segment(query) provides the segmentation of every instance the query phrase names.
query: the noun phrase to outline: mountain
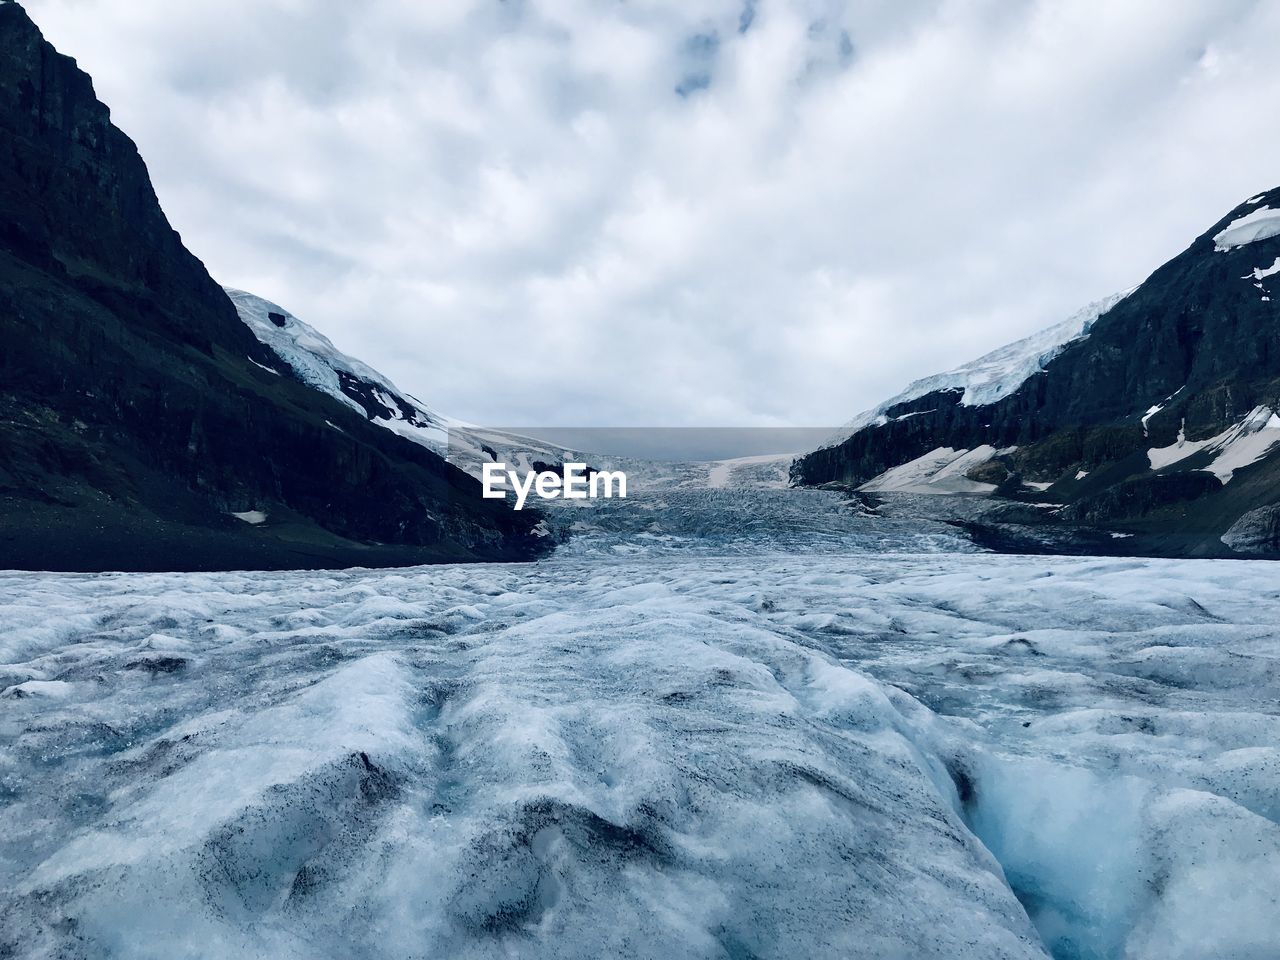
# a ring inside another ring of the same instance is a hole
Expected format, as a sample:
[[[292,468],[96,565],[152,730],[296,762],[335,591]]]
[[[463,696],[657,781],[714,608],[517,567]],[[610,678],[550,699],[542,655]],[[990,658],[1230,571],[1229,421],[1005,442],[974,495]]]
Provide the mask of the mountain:
[[[236,307],[167,222],[135,145],[114,125],[85,73],[46,42],[21,6],[0,5],[0,568],[95,570],[269,568],[380,566],[448,560],[525,559],[546,550],[536,516],[481,497],[478,483],[437,454],[370,423],[368,410],[318,390],[241,320]]]
[[[1136,288],[1092,305],[1064,323],[947,373],[915,382],[907,390],[855,419],[839,436],[793,463],[792,478],[798,484],[851,486],[873,494],[968,493],[1025,505],[1020,509],[988,509],[984,516],[1007,533],[1016,527],[1073,529],[1094,547],[1103,542],[1111,551],[1183,556],[1280,556],[1280,194],[1279,188],[1246,199]],[[1037,533],[1011,542],[1022,548],[1044,538]]]
[[[241,320],[302,382],[342,403],[370,421],[441,453],[449,445],[449,428],[460,426],[459,422],[429,409],[420,401],[401,391],[386,377],[362,362],[339,351],[327,337],[277,304],[242,290],[224,288]]]
[[[619,431],[582,429],[574,432],[581,438],[601,444],[590,453],[511,430],[477,426],[437,412],[368,365],[340,351],[330,339],[280,305],[243,290],[225,288],[243,323],[303,382],[351,408],[374,424],[436,452],[470,475],[480,478],[484,463],[501,462],[523,469],[559,469],[565,462],[582,462],[594,470],[624,471],[630,493],[678,490],[734,490],[786,488],[791,455],[758,455],[711,461],[645,458],[601,453]],[[582,503],[546,502],[547,521],[559,528],[557,507],[570,507],[569,524],[581,520],[574,509]],[[661,438],[661,430],[652,432],[651,439]]]
[[[507,431],[480,427],[434,411],[417,398],[399,389],[390,379],[363,362],[340,351],[327,337],[280,305],[243,290],[228,288],[224,289],[244,324],[296,379],[351,409],[370,423],[431,451],[473,477],[480,477],[484,462],[508,462],[526,469],[537,464],[552,466],[586,459],[586,455],[543,441]]]

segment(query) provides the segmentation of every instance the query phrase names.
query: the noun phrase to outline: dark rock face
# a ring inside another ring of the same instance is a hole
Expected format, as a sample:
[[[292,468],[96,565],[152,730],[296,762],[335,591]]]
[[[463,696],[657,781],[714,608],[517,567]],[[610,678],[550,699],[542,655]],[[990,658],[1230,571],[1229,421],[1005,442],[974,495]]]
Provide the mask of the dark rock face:
[[[109,109],[96,99],[90,78],[45,41],[19,5],[10,2],[0,9],[0,122],[5,135],[0,142],[0,220],[5,250],[36,268],[108,297],[138,301],[147,308],[140,318],[179,334],[207,352],[214,339],[249,351],[253,337],[237,327],[236,313],[198,259],[187,251],[161,211],[144,164],[133,142],[110,122]]]
[[[1223,485],[1213,474],[1199,471],[1186,471],[1167,475],[1157,474],[1132,478],[1106,488],[1097,494],[1082,498],[1067,506],[1063,511],[1064,519],[1098,523],[1144,517],[1159,509],[1196,500],[1222,489]]]
[[[232,303],[167,222],[133,142],[110,123],[108,109],[95,98],[90,78],[50,46],[17,3],[0,3],[0,568],[93,569],[195,569],[382,565],[470,559],[521,559],[539,554],[544,540],[531,534],[538,515],[481,498],[479,484],[424,449],[375,426],[342,404],[305,386],[241,322]],[[263,510],[269,521],[256,527],[227,514]]]
[[[1229,528],[1222,538],[1223,542],[1238,553],[1249,555],[1269,555],[1280,554],[1280,504],[1255,509],[1246,513]]]
[[[1183,423],[1187,440],[1207,439],[1240,422],[1257,405],[1280,409],[1280,274],[1256,277],[1280,258],[1280,237],[1263,239],[1224,251],[1215,250],[1214,236],[1234,220],[1266,206],[1280,207],[1279,187],[1238,206],[1097,320],[1088,336],[1071,343],[1012,393],[986,406],[963,406],[959,390],[938,391],[888,409],[889,423],[865,427],[840,444],[805,455],[792,466],[795,481],[812,486],[834,481],[857,485],[939,447],[972,448],[984,444],[1018,450],[1001,458],[1001,467],[1022,479],[1051,484],[1046,499],[1077,505],[1076,516],[1111,522],[1141,521],[1195,527],[1200,504],[1211,504],[1201,529],[1187,541],[1187,552],[1219,555],[1227,552],[1217,537],[1243,512],[1280,499],[1280,489],[1234,480],[1230,494],[1202,478],[1155,480],[1144,451],[1173,444]],[[1143,425],[1143,413],[1159,403],[1164,406]],[[983,479],[994,480],[1000,471],[992,467]],[[1166,543],[1162,552],[1179,551]]]

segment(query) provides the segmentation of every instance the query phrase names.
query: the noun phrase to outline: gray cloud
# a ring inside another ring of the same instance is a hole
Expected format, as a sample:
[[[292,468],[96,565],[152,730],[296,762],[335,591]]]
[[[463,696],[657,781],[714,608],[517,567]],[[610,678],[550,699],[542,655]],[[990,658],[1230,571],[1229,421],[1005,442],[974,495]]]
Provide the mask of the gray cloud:
[[[276,300],[437,408],[477,422],[583,425],[798,425],[839,423],[905,384],[1062,318],[1090,300],[1137,282],[1243,197],[1280,182],[1280,136],[1269,110],[1280,98],[1280,5],[1267,3],[1051,2],[956,0],[894,4],[801,0],[605,3],[594,0],[371,0],[186,0],[178,13],[168,0],[26,0],[46,36],[93,74],[118,123],[138,141],[170,219],[219,280]]]

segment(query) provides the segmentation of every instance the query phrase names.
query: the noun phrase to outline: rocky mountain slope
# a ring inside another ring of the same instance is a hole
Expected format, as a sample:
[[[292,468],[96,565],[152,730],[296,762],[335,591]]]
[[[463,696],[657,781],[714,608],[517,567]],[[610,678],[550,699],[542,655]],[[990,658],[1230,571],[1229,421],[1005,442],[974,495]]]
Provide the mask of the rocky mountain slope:
[[[576,430],[576,434],[591,450],[574,449],[512,429],[479,426],[440,413],[400,388],[385,375],[337,348],[330,339],[282,306],[241,289],[226,288],[243,322],[301,381],[356,411],[371,423],[434,451],[471,476],[481,477],[484,464],[498,462],[520,469],[559,469],[566,462],[584,462],[593,470],[625,471],[630,492],[665,490],[733,490],[786,488],[791,454],[752,455],[720,460],[689,460],[674,456],[646,458],[604,453],[617,432],[606,428]],[[653,430],[651,448],[662,451],[663,429]],[[546,501],[541,507],[566,506],[565,501]],[[579,500],[568,507],[587,507]]]
[[[196,569],[372,566],[445,560],[527,558],[544,550],[533,513],[515,514],[499,502],[483,500],[476,482],[428,449],[372,425],[364,412],[315,390],[242,322],[235,307],[166,221],[134,143],[113,125],[88,76],[50,46],[18,3],[0,3],[0,502],[0,568],[95,569]]]
[[[1115,551],[1196,556],[1280,556],[1280,275],[1280,192],[1279,188],[1246,199],[1136,288],[1093,306],[1065,323],[944,375],[925,379],[851,423],[844,434],[794,462],[791,476],[799,484],[855,486],[874,493],[982,493],[1037,506],[984,515],[998,526],[1069,526],[1090,534],[1107,533]]]

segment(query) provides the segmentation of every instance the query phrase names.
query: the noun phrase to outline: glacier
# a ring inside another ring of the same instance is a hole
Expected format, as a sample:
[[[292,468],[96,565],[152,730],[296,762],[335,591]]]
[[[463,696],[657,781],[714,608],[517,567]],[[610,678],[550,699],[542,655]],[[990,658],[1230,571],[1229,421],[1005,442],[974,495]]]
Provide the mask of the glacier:
[[[983,554],[948,525],[891,520],[831,491],[713,488],[644,491],[627,501],[563,508],[550,519],[577,534],[551,558],[529,565],[449,565],[382,571],[103,575],[0,573],[0,957],[648,957],[1105,958],[1275,957],[1280,935],[1280,583],[1266,562],[1029,557]]]

